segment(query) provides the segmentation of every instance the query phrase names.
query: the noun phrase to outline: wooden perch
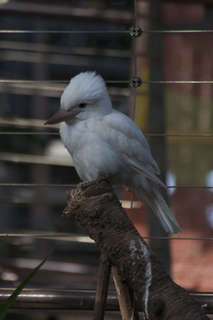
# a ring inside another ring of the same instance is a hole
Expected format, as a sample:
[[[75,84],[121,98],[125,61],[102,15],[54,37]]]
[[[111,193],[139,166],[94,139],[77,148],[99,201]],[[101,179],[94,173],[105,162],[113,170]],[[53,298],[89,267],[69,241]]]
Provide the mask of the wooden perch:
[[[136,297],[138,308],[144,312],[145,319],[154,320],[201,320],[208,319],[204,312],[197,302],[182,288],[173,282],[169,275],[167,275],[162,266],[149,249],[143,239],[137,231],[123,209],[110,183],[105,180],[96,180],[91,182],[82,183],[75,189],[67,192],[68,204],[62,215],[66,216],[74,216],[85,229],[98,246],[102,255],[115,267],[122,280],[134,293]]]

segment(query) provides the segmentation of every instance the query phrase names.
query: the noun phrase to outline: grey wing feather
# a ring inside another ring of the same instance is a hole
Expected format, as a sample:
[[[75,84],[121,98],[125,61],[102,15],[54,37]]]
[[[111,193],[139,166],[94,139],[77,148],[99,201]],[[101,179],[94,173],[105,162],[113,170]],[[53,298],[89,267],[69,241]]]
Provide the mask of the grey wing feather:
[[[144,176],[165,188],[166,188],[162,181],[155,174],[160,174],[160,170],[157,164],[151,155],[150,148],[142,132],[136,124],[128,117],[123,114],[119,113],[115,111],[110,116],[106,117],[106,123],[109,128],[110,126],[111,134],[111,142],[119,151],[122,155],[125,162],[135,171],[139,173],[144,175]]]
[[[140,165],[140,164],[138,165],[134,160],[130,159],[127,160],[129,165],[137,172],[144,175],[147,178],[151,180],[161,186],[165,188],[167,187],[165,185],[153,172],[146,170],[145,166]]]

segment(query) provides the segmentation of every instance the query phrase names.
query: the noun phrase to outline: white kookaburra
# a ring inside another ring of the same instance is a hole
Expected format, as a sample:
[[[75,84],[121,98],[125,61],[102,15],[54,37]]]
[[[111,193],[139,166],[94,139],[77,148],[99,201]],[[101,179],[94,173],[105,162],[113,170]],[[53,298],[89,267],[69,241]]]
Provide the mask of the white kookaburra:
[[[111,101],[104,80],[94,72],[85,72],[73,77],[61,96],[61,109],[47,121],[46,124],[53,124],[60,123],[60,134],[64,145],[72,157],[74,165],[79,176],[84,181],[89,181],[97,179],[107,179],[114,185],[124,186],[134,192],[145,203],[147,204],[156,215],[164,229],[172,234],[181,232],[181,229],[173,214],[164,200],[159,190],[159,186],[166,187],[157,176],[160,172],[158,166],[152,157],[149,146],[144,136],[138,126],[128,117],[122,113],[113,109]]]

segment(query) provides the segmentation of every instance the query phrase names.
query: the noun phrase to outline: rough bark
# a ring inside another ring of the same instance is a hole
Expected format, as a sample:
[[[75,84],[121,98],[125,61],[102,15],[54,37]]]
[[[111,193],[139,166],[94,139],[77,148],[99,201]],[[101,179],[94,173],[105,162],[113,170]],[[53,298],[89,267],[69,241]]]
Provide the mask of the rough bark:
[[[102,254],[115,266],[122,281],[126,283],[136,295],[138,308],[144,311],[145,319],[154,320],[203,320],[208,318],[195,300],[187,294],[185,290],[173,282],[168,274],[164,270],[161,264],[155,257],[149,249],[143,239],[139,234],[123,209],[110,183],[105,180],[98,180],[78,185],[76,189],[67,192],[68,202],[68,207],[63,211],[65,216],[74,216],[85,229],[98,246]]]

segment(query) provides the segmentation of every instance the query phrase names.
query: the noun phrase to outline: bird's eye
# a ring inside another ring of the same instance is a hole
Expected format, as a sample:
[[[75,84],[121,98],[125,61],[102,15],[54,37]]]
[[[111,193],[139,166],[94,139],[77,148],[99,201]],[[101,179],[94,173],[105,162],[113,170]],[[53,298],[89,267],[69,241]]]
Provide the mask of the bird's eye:
[[[83,102],[79,104],[80,109],[81,108],[85,108],[87,104],[84,102]]]

